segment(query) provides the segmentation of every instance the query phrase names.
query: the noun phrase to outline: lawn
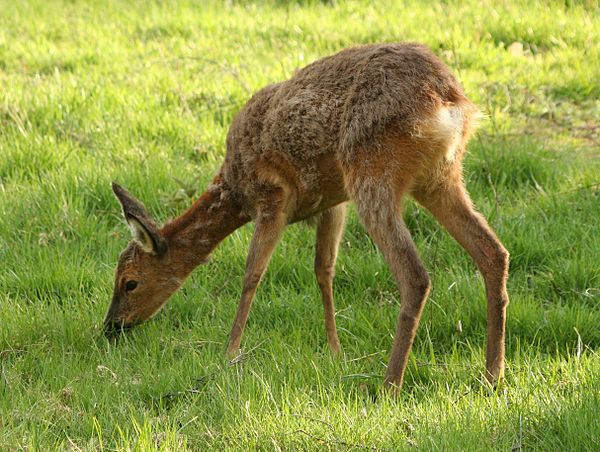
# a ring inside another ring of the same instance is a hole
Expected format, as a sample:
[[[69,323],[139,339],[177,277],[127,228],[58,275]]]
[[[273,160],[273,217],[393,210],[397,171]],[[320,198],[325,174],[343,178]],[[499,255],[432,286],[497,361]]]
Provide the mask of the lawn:
[[[393,450],[415,448],[430,450],[600,450],[600,103],[600,7],[596,1],[322,1],[289,2],[23,1],[0,0],[0,450],[247,450]],[[261,86],[288,78],[298,68],[345,47],[362,43],[412,40],[426,43],[450,66],[487,117],[471,143],[465,163],[465,180],[474,200],[511,253],[505,385],[493,391],[483,384],[486,314],[483,282],[472,261],[428,213],[409,200],[404,214],[433,282],[401,393],[395,400],[381,389],[399,305],[395,284],[379,252],[351,211],[341,248],[334,285],[342,357],[333,360],[327,350],[320,297],[313,273],[314,230],[303,224],[289,226],[259,289],[244,337],[242,359],[229,363],[223,352],[238,300],[252,224],[238,230],[215,252],[211,264],[198,269],[159,315],[112,344],[101,333],[101,322],[111,300],[114,264],[130,237],[109,184],[115,179],[141,199],[160,222],[179,214],[199,195],[216,172],[223,157],[226,132],[235,113]]]

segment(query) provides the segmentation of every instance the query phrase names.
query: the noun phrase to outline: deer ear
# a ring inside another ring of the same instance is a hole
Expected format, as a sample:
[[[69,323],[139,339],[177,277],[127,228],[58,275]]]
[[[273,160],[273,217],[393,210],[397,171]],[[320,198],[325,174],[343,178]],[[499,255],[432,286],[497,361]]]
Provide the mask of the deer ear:
[[[164,238],[159,235],[158,231],[143,222],[143,221],[132,215],[130,215],[125,217],[131,231],[133,239],[137,242],[145,252],[161,256],[166,250],[166,243]]]
[[[159,231],[154,222],[146,210],[144,205],[119,185],[113,182],[112,189],[122,206],[124,217],[132,233],[133,238],[142,248],[146,252],[160,256],[166,252],[167,246],[166,240],[161,236]]]

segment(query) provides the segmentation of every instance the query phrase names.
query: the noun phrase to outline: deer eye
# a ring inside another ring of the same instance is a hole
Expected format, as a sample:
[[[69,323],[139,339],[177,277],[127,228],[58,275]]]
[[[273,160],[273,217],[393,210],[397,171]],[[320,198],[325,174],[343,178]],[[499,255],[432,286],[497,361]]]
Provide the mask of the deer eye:
[[[137,286],[138,285],[137,281],[131,280],[129,281],[127,281],[125,287],[126,292],[130,292],[134,290]]]

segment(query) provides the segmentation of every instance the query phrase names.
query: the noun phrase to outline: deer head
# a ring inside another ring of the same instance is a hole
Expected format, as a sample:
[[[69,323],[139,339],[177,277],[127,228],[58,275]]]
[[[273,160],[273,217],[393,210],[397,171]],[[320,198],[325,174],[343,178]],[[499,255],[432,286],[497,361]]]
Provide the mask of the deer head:
[[[116,268],[113,298],[104,322],[105,332],[110,333],[120,331],[140,323],[150,318],[162,308],[168,299],[182,284],[185,276],[180,275],[179,266],[172,265],[168,241],[161,233],[143,205],[118,184],[113,183],[112,188],[123,209],[125,219],[132,233],[133,239],[121,254]]]

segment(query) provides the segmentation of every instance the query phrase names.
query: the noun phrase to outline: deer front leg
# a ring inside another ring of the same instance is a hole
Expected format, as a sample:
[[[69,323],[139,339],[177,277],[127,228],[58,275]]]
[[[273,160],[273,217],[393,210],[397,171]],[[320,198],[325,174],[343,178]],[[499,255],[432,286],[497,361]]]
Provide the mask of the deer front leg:
[[[316,240],[315,273],[321,293],[324,309],[326,334],[329,347],[333,356],[339,355],[340,351],[340,344],[337,333],[335,318],[335,312],[332,286],[335,270],[335,266],[340,242],[343,231],[346,214],[346,204],[343,203],[323,212],[317,227]]]
[[[259,214],[257,219],[254,232],[248,254],[241,298],[238,307],[236,317],[230,335],[227,351],[228,358],[235,358],[239,352],[242,335],[257,288],[275,248],[280,238],[286,223],[284,215],[282,211]]]

